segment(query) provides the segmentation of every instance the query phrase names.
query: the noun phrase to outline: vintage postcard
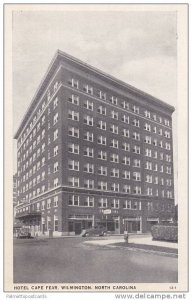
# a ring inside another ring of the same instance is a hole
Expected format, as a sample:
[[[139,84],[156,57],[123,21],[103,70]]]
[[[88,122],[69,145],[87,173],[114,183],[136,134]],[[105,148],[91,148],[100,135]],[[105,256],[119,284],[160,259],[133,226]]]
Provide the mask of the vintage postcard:
[[[188,4],[80,4],[41,4],[4,4],[4,68],[5,92],[4,97],[5,119],[4,220],[4,292],[123,292],[127,293],[144,292],[188,292],[188,78]]]

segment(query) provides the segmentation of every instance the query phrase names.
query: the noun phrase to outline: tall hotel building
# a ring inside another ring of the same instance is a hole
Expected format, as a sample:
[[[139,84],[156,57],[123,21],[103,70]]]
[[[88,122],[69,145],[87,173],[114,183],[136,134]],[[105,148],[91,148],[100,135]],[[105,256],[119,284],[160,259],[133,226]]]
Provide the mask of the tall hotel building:
[[[57,51],[14,137],[17,141],[17,148],[18,199],[20,203],[17,207],[16,217],[26,226],[30,226],[32,234],[59,235],[72,234],[80,234],[83,229],[98,225],[107,226],[107,230],[116,233],[122,233],[125,229],[131,232],[140,233],[149,231],[152,224],[163,222],[171,222],[174,214],[174,190],[173,167],[172,122],[173,107],[79,60],[60,51]]]

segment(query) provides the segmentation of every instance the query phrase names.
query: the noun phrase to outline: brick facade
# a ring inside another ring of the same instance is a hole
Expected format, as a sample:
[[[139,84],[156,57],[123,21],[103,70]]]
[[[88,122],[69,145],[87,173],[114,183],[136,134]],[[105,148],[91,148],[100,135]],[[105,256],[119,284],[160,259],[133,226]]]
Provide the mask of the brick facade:
[[[172,114],[175,108],[108,75],[62,52],[58,51],[28,110],[25,115],[15,136],[18,142],[18,198],[20,203],[17,207],[17,217],[30,227],[34,234],[78,234],[85,228],[100,224],[105,225],[110,232],[121,233],[126,229],[131,232],[145,232],[149,230],[151,225],[160,222],[172,220],[174,212],[173,148],[172,141]],[[105,214],[106,208],[112,213]]]

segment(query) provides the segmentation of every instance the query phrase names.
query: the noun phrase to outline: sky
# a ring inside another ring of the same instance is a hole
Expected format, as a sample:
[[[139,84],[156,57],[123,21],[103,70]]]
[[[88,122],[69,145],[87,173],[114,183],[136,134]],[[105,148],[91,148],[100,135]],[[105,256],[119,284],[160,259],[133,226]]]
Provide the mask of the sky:
[[[59,49],[111,75],[148,93],[177,108],[177,20],[175,12],[151,11],[77,11],[32,11],[15,11],[13,14],[13,125],[14,123],[13,135],[19,126],[20,122],[30,103],[57,49]],[[177,109],[173,115],[174,144],[176,144]],[[177,157],[177,148],[175,145],[174,150],[175,157]],[[16,144],[14,141],[14,157],[16,154]],[[177,164],[175,161],[175,175],[177,171]],[[16,170],[16,162],[13,170]]]

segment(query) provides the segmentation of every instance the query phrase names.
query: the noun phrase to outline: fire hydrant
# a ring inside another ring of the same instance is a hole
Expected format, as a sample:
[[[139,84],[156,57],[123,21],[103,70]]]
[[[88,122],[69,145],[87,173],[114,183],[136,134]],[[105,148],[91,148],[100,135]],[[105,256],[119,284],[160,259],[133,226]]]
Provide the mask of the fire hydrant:
[[[124,239],[125,243],[128,243],[128,232],[126,231],[124,231]]]

